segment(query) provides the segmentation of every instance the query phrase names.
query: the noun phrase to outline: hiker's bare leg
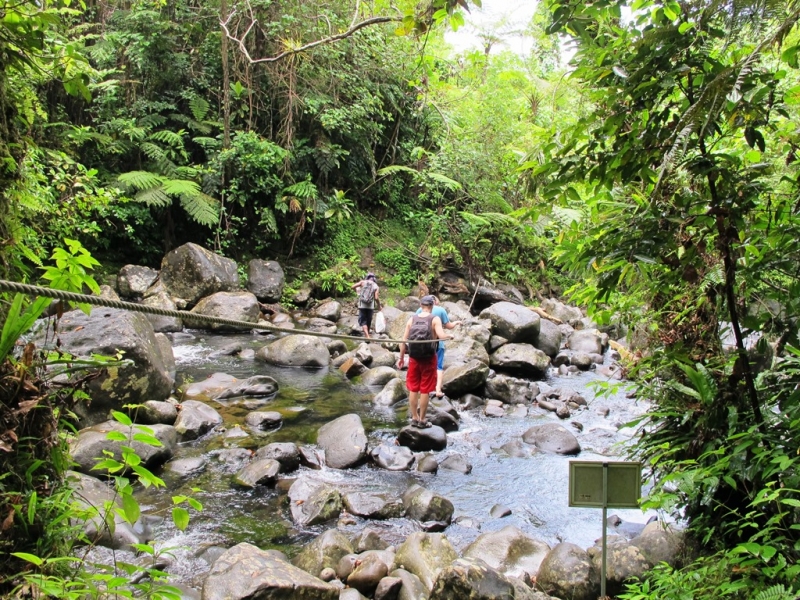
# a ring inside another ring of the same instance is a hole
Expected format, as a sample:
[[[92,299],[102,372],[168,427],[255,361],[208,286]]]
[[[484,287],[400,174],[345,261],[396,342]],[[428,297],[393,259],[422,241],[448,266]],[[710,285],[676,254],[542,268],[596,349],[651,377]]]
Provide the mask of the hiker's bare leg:
[[[369,339],[370,338],[369,333],[369,326],[367,325],[363,325],[362,328],[364,336],[364,337]]]
[[[419,394],[419,403],[418,420],[422,422],[426,421],[426,415],[429,399],[429,394]]]
[[[443,376],[443,370],[437,370],[436,396],[440,398],[443,394],[442,390]]]
[[[409,392],[409,410],[412,420],[419,420],[418,405],[418,399],[420,396],[420,392]]]

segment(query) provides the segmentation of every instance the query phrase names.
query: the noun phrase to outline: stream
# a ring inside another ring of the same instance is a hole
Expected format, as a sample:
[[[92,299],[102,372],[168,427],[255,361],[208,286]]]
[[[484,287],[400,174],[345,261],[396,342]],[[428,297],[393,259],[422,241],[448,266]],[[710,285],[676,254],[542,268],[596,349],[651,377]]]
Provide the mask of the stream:
[[[278,549],[293,557],[305,543],[334,524],[301,528],[292,523],[286,492],[291,481],[301,473],[335,483],[342,490],[379,491],[400,495],[415,482],[451,500],[455,508],[453,522],[444,533],[460,552],[481,533],[512,525],[552,546],[564,540],[588,549],[601,535],[602,519],[600,509],[568,508],[568,468],[570,457],[532,451],[529,456],[511,457],[500,446],[521,440],[522,433],[535,424],[558,421],[554,413],[532,407],[525,417],[486,418],[480,409],[461,411],[460,431],[448,433],[448,447],[436,455],[440,462],[448,454],[460,454],[474,467],[469,475],[442,469],[435,476],[414,471],[390,472],[368,464],[355,469],[312,471],[304,467],[288,475],[273,488],[261,486],[252,490],[232,486],[231,479],[241,465],[217,459],[237,452],[236,448],[254,449],[272,442],[314,443],[319,426],[347,413],[359,414],[370,439],[370,448],[382,441],[392,442],[399,428],[407,424],[407,402],[391,408],[373,406],[372,397],[379,390],[353,384],[336,369],[313,370],[282,368],[236,357],[209,355],[234,341],[256,350],[269,341],[263,336],[248,334],[215,334],[189,330],[194,338],[174,342],[178,384],[201,380],[219,371],[241,378],[266,374],[276,379],[280,387],[275,398],[245,400],[230,404],[210,403],[221,413],[228,433],[244,422],[245,414],[264,405],[283,414],[282,428],[256,436],[228,437],[214,433],[180,445],[175,459],[203,455],[210,457],[203,473],[184,479],[165,469],[159,474],[167,483],[166,489],[146,489],[136,494],[143,512],[166,517],[153,531],[160,547],[174,556],[166,569],[180,584],[198,588],[211,565],[199,555],[210,546],[229,547],[241,542]],[[585,397],[589,405],[561,423],[576,434],[583,448],[578,460],[601,460],[621,453],[621,446],[630,440],[634,429],[618,427],[644,414],[648,403],[627,398],[624,390],[596,395],[593,383],[603,380],[592,371],[546,379],[548,385],[575,390]],[[347,533],[356,533],[367,526],[380,530],[383,538],[397,545],[420,525],[405,518],[373,522],[355,517],[338,526]],[[193,513],[186,532],[177,531],[169,517],[173,495],[191,494],[203,504],[203,511]],[[609,526],[609,535],[623,530],[631,537],[651,516],[639,510],[610,510],[624,521],[618,530]],[[513,513],[505,518],[491,518],[490,511],[495,504],[506,505]],[[599,408],[608,408],[608,417],[597,413]],[[581,433],[570,422],[583,424]]]

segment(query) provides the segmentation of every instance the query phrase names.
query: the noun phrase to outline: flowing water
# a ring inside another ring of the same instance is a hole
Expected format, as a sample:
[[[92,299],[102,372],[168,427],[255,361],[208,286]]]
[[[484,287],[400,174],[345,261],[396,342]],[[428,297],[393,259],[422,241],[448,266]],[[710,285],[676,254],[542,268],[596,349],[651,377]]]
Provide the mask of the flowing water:
[[[156,538],[177,557],[167,569],[186,585],[198,585],[210,565],[198,556],[203,548],[214,545],[227,547],[245,541],[263,548],[278,548],[292,557],[302,546],[332,524],[305,528],[295,527],[290,516],[286,490],[290,481],[250,490],[232,486],[231,479],[242,464],[229,460],[241,448],[254,449],[272,442],[314,443],[318,427],[343,414],[359,414],[373,446],[383,441],[392,443],[399,428],[407,424],[406,403],[391,408],[375,407],[370,400],[377,391],[353,384],[337,371],[280,368],[234,357],[209,357],[216,350],[233,342],[256,349],[267,343],[265,337],[253,335],[218,335],[195,332],[195,339],[174,343],[179,382],[199,381],[218,371],[244,378],[257,374],[275,377],[280,387],[277,396],[267,401],[254,400],[224,405],[212,404],[222,415],[228,432],[242,423],[247,413],[263,406],[282,413],[284,420],[280,429],[254,437],[229,437],[214,435],[180,445],[176,459],[204,454],[210,458],[203,474],[184,479],[163,471],[167,489],[145,490],[138,495],[143,511],[168,516],[174,495],[193,494],[205,508],[194,514],[186,532],[176,531],[169,518],[155,528]],[[469,475],[442,469],[435,475],[412,472],[390,472],[367,465],[351,470],[324,469],[315,472],[304,468],[284,476],[290,480],[303,473],[335,483],[341,490],[380,491],[399,496],[414,482],[451,499],[455,507],[454,523],[444,532],[459,551],[482,533],[512,525],[551,545],[566,540],[588,549],[601,534],[601,509],[568,508],[568,468],[570,457],[533,452],[528,457],[512,457],[500,448],[508,442],[519,442],[522,434],[534,424],[558,421],[556,415],[534,407],[526,417],[487,418],[479,410],[461,411],[460,431],[448,433],[448,446],[437,458],[459,453],[474,467]],[[590,372],[547,380],[548,385],[576,390],[587,399],[589,407],[575,413],[563,426],[570,428],[570,420],[583,424],[583,433],[576,433],[583,449],[579,460],[599,460],[621,453],[620,445],[629,441],[633,431],[619,426],[643,414],[647,404],[627,398],[624,391],[596,397],[591,384],[601,378]],[[384,539],[396,544],[419,526],[406,518],[372,522],[355,518],[355,524],[341,525],[346,532],[355,532],[368,526],[382,530]],[[632,532],[650,516],[638,510],[613,510]],[[490,509],[497,503],[512,509],[512,515],[501,519],[490,517]],[[610,409],[607,418],[596,413],[599,407]]]

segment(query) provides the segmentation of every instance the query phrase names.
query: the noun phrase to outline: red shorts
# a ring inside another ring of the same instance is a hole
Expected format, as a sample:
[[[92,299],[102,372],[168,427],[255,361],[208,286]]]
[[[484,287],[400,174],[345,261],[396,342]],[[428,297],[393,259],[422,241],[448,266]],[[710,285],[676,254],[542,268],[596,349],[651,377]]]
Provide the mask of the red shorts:
[[[437,373],[437,357],[435,353],[431,356],[426,358],[415,358],[409,357],[409,366],[406,381],[408,392],[419,392],[425,394],[435,391],[436,387]]]

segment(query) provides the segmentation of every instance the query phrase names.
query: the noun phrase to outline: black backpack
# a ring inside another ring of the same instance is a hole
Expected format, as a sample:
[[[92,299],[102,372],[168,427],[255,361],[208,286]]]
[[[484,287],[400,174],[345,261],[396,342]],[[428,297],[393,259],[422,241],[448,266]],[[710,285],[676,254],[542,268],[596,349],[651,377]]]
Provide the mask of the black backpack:
[[[373,303],[375,296],[375,289],[376,285],[371,281],[367,280],[361,287],[359,295],[359,304],[369,305]]]
[[[432,323],[434,315],[430,314],[427,316],[417,315],[413,315],[408,336],[408,341],[421,340],[434,340]],[[432,341],[429,343],[416,343],[408,344],[408,353],[410,357],[417,358],[425,358],[435,355],[439,341]]]

